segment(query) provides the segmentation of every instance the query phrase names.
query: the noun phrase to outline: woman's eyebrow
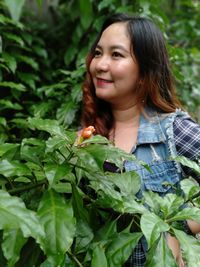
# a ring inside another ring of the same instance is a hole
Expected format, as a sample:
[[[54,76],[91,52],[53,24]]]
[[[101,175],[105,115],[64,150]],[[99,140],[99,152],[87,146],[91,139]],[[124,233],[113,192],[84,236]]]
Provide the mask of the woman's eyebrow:
[[[113,45],[108,48],[111,50],[119,49],[122,50],[127,53],[129,53],[131,52],[127,50],[124,46],[120,45]],[[96,48],[97,48],[102,50],[103,49],[101,45],[97,44]]]

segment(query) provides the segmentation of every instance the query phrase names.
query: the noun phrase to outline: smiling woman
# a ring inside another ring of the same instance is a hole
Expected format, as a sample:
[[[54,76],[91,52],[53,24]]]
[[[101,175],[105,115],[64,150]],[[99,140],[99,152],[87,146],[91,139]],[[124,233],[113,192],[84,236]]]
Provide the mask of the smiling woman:
[[[127,27],[125,23],[120,22],[111,25],[103,32],[101,37],[96,47],[93,58],[90,65],[90,70],[95,88],[95,93],[98,98],[108,101],[113,105],[123,104],[130,105],[129,103],[131,102],[131,106],[135,101],[135,92],[134,88],[136,87],[139,77],[139,70],[138,65],[134,56],[131,50],[131,44],[130,39],[128,36]]]
[[[188,114],[181,110],[181,105],[177,99],[167,51],[163,35],[153,22],[145,18],[128,16],[124,14],[118,14],[108,18],[103,25],[102,29],[92,47],[87,59],[87,72],[85,81],[83,85],[83,110],[82,123],[84,128],[92,124],[95,128],[95,134],[103,135],[112,141],[116,147],[135,155],[137,159],[142,161],[150,166],[151,172],[148,172],[145,168],[132,161],[124,161],[124,170],[137,172],[141,180],[141,195],[147,190],[155,192],[162,196],[180,190],[180,181],[189,174],[198,179],[190,169],[186,169],[171,158],[178,156],[184,156],[192,160],[198,160],[200,156],[200,126],[194,122]],[[148,248],[145,238],[143,237],[124,266],[129,267],[141,267],[145,265]],[[184,266],[178,241],[168,234],[166,239],[179,266]],[[104,171],[112,171],[112,167],[106,162]],[[195,232],[200,230],[199,224],[195,224]],[[193,223],[188,223],[194,230]],[[182,222],[187,227],[187,223]]]

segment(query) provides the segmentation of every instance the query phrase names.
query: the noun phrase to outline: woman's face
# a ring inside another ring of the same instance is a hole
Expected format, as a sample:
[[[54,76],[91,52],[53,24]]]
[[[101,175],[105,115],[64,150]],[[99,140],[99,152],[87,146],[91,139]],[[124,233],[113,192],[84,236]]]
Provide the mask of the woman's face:
[[[138,79],[139,79],[139,68],[135,58],[131,51],[131,45],[129,36],[127,31],[127,27],[126,23],[115,23],[106,28],[102,34],[100,39],[96,47],[94,58],[92,60],[90,66],[90,71],[95,88],[96,96],[112,104],[126,103],[126,102],[135,104],[134,100],[135,98],[134,94]]]

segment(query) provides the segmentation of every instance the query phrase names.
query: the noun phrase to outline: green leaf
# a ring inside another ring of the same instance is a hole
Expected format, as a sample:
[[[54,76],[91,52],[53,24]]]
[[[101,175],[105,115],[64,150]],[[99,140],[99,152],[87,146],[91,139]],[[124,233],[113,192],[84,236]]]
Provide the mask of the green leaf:
[[[65,139],[66,140],[66,144],[68,143],[67,141],[69,140],[63,127],[59,125],[58,121],[54,120],[47,119],[33,118],[28,118],[29,127],[31,128],[40,130],[45,131],[52,135],[53,136],[57,135]]]
[[[16,58],[20,61],[25,63],[30,66],[35,70],[37,70],[35,71],[39,70],[39,66],[37,62],[32,58],[21,54],[21,55],[19,54],[15,56],[17,57]]]
[[[143,163],[139,162],[138,161],[134,155],[130,153],[128,153],[118,148],[111,145],[109,147],[109,150],[107,146],[107,157],[106,161],[114,163],[117,166],[122,170],[123,170],[125,160],[129,161],[133,161],[140,165]],[[146,163],[145,166],[146,168]]]
[[[24,164],[17,161],[10,161],[6,159],[0,161],[0,174],[4,175],[5,177],[16,176],[21,176],[25,175],[25,176],[30,174],[31,172],[31,170]]]
[[[154,212],[155,214],[159,214],[160,210],[161,203],[162,199],[158,194],[151,191],[145,191],[144,193],[143,191],[144,202],[149,206],[150,210]]]
[[[20,152],[21,158],[21,159],[35,163],[39,165],[40,167],[41,163],[41,162],[45,156],[44,155],[45,149],[45,145],[44,141],[34,138],[25,138],[22,140]]]
[[[175,194],[174,194],[168,193],[170,194],[166,194],[162,199],[161,197],[161,208],[160,206],[161,211],[163,211],[165,219],[167,216],[167,218],[173,215],[173,214],[178,212],[184,203],[184,201],[183,197],[178,196]]]
[[[7,22],[7,24],[11,22],[11,19],[10,19],[2,14],[0,14],[0,24],[1,22],[4,26]]]
[[[8,158],[6,159],[10,159],[8,160],[12,159],[12,158],[15,154],[19,147],[19,144],[5,143],[4,144],[0,144],[0,157],[4,156]]]
[[[0,23],[2,23],[4,25],[8,24],[7,25],[16,27],[17,29],[24,30],[24,26],[21,22],[17,21],[13,21],[13,20],[1,14],[0,15]]]
[[[200,241],[194,237],[188,235],[182,231],[178,230],[173,228],[174,233],[177,239],[179,240],[181,248],[183,251],[183,256],[186,260],[186,266],[189,267],[200,266]]]
[[[81,85],[83,84],[78,83],[73,86],[73,90],[71,92],[72,101],[76,103],[80,103],[82,100],[83,95],[81,89]],[[84,77],[84,72],[83,75]]]
[[[20,45],[22,48],[24,46],[24,42],[21,38],[20,36],[19,38],[19,36],[12,33],[6,32],[4,32],[4,36],[8,39],[13,42],[13,41]]]
[[[33,51],[38,55],[44,58],[45,59],[47,59],[48,56],[47,51],[48,50],[46,50],[40,46],[36,45],[35,45],[33,46],[32,47]]]
[[[77,146],[77,153],[76,153],[80,160],[84,165],[89,166],[91,170],[95,170],[96,171],[98,169],[102,170],[103,169],[103,165],[105,160],[109,162],[113,163],[121,169],[123,169],[124,164],[124,160],[130,160],[134,161],[135,159],[134,155],[130,154],[127,153],[115,147],[106,145],[108,141],[104,138],[98,137],[92,137],[91,140],[86,140],[82,143],[87,144],[91,144],[86,146],[81,147]],[[94,139],[95,143],[92,142]]]
[[[173,255],[167,244],[167,242],[164,234],[161,234],[161,236],[150,248],[147,255],[147,260],[145,266],[146,267],[178,267]]]
[[[27,90],[26,89],[24,85],[23,84],[11,82],[3,81],[4,82],[0,82],[0,86],[4,87],[8,87],[12,89],[16,89],[15,90],[23,92]]]
[[[82,145],[87,144],[109,144],[110,142],[107,138],[100,135],[94,135],[96,136],[92,136],[91,138],[86,139],[81,143]]]
[[[46,235],[44,242],[44,248],[46,255],[51,256],[55,259],[59,261],[70,247],[73,241],[75,233],[75,220],[73,216],[73,211],[71,203],[68,201],[66,201],[62,195],[57,193],[53,190],[47,190],[44,194],[39,206],[38,211],[38,215],[41,223],[44,227]]]
[[[115,238],[113,238],[111,242],[106,251],[106,257],[108,261],[108,266],[111,267],[121,267],[126,260],[128,259],[139,240],[142,236],[142,233],[126,233],[120,232],[122,233],[118,233]]]
[[[59,150],[63,148],[64,147],[66,147],[66,138],[63,138],[59,136],[55,136],[48,138],[48,140],[46,142],[46,153],[51,153],[57,150]],[[70,137],[67,133],[66,131],[66,135],[70,138]],[[70,142],[70,143],[74,143],[73,142],[75,139],[71,141]]]
[[[62,104],[57,110],[56,117],[59,121],[60,123],[64,123],[64,125],[71,125],[75,117],[77,110],[77,104],[76,104],[72,101],[68,100],[67,102],[62,103]]]
[[[105,8],[112,7],[114,7],[113,2],[113,0],[101,0],[103,1],[99,2],[98,6],[98,10],[100,11]]]
[[[20,17],[22,11],[23,5],[24,7],[25,0],[19,0],[15,1],[11,0],[4,0],[4,1],[7,6],[13,20],[18,21]]]
[[[200,209],[196,207],[187,207],[180,211],[175,215],[167,220],[169,222],[185,220],[190,219],[196,221],[200,223]]]
[[[5,118],[4,117],[0,117],[0,125],[4,127],[8,126],[7,125],[7,122]]]
[[[91,228],[86,221],[80,220],[78,220],[77,224],[76,233],[76,237],[75,250],[76,254],[82,253],[83,252],[87,252],[91,242],[92,241],[94,236],[93,232]]]
[[[18,70],[17,75],[21,81],[29,86],[33,89],[35,89],[35,80],[36,82],[39,78],[38,76],[31,73],[19,72]]]
[[[20,33],[21,36],[30,47],[33,41],[34,37],[31,33],[30,33],[26,31],[24,31]]]
[[[111,174],[107,175],[107,179],[111,182],[116,186],[118,187],[122,196],[135,195],[140,189],[141,183],[140,178],[136,172],[130,171],[131,172],[119,173]]]
[[[51,163],[46,163],[44,167],[45,174],[49,182],[49,185],[53,187],[55,184],[61,180],[65,180],[69,182],[73,182],[75,181],[75,177],[73,173],[70,171],[72,171],[70,166],[66,163],[64,163],[60,165]]]
[[[106,267],[108,266],[107,259],[105,253],[105,249],[101,246],[103,245],[99,244],[94,248],[93,252],[92,257],[91,267]]]
[[[99,229],[95,235],[94,241],[97,242],[102,240],[106,240],[110,238],[116,234],[117,230],[117,222],[116,220],[110,221],[111,220],[107,221],[103,227]]]
[[[0,191],[0,218],[1,216],[0,225],[0,229],[5,229],[9,230],[16,229],[21,229],[22,233],[25,238],[31,236],[36,239],[36,242],[40,244],[42,247],[42,238],[44,238],[44,231],[42,225],[41,225],[35,212],[27,209],[21,199],[17,197],[11,196],[6,192],[1,190]]]
[[[83,200],[77,187],[75,186],[77,185],[72,184],[72,203],[75,216],[77,219],[85,221],[85,222],[89,223],[89,215],[87,211],[84,207],[83,204]]]
[[[107,157],[107,147],[106,147],[102,145],[95,144],[91,144],[91,145],[83,147],[78,148],[75,152],[79,159],[79,160],[83,165],[84,166],[88,166],[90,170],[96,171],[99,170],[103,170],[103,164]]]
[[[0,110],[4,109],[8,109],[21,110],[23,109],[22,106],[17,103],[14,103],[9,100],[1,99],[0,102]]]
[[[189,200],[190,199],[195,195],[200,192],[199,186],[197,182],[193,180],[189,179],[185,179],[181,181],[181,187],[184,192],[184,196],[186,200]]]
[[[81,23],[82,25],[85,29],[88,28],[91,22],[93,17],[92,4],[90,0],[79,0],[79,5],[81,14],[83,14],[83,16],[81,16]]]
[[[159,237],[162,232],[170,231],[169,230],[170,228],[168,224],[166,223],[159,217],[157,215],[147,211],[147,212],[142,215],[140,223],[142,232],[143,232],[146,238],[149,246],[150,248]]]
[[[2,57],[5,61],[9,68],[9,70],[10,68],[12,72],[15,73],[17,67],[17,63],[14,57],[11,55],[5,52],[3,52],[2,55]]]
[[[4,253],[5,258],[8,260],[7,267],[14,267],[16,262],[17,262],[20,257],[20,253],[21,249],[27,240],[27,239],[24,238],[22,233],[20,229],[13,229],[11,230],[4,230],[3,237],[2,249]]]
[[[183,165],[188,167],[192,169],[198,173],[199,175],[200,173],[200,167],[198,163],[197,165],[197,163],[193,161],[188,159],[188,158],[182,156],[180,157],[175,157],[174,160],[175,160],[182,164]]]
[[[52,101],[48,101],[47,99],[47,102],[35,103],[36,104],[32,107],[31,108],[33,111],[33,116],[36,117],[44,118],[54,107],[54,103]]]
[[[102,207],[111,208],[118,212],[123,213],[128,213],[133,214],[138,213],[142,214],[143,213],[147,210],[139,200],[132,194],[126,195],[125,193],[124,195],[119,192],[119,190],[113,182],[108,179],[106,175],[102,175],[102,174],[97,172],[94,174],[96,175],[87,173],[87,177],[91,180],[90,188],[91,186],[98,194],[98,199],[96,200],[96,204],[102,206]],[[124,173],[122,173],[121,175],[122,181]],[[125,176],[126,178],[126,173]]]
[[[64,260],[65,262],[65,255],[58,255],[50,256],[52,255],[48,256],[46,260],[39,266],[42,267],[52,267],[57,266],[62,267],[66,267]]]

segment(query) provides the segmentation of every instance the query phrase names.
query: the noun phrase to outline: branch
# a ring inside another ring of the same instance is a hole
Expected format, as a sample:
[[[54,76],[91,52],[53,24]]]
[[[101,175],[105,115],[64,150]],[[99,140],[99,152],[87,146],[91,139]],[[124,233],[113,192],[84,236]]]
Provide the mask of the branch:
[[[75,256],[69,251],[67,253],[69,254],[72,259],[76,262],[79,267],[83,267],[83,266]]]
[[[8,189],[8,193],[13,195],[16,194],[32,189],[43,185],[47,185],[48,183],[46,179],[42,180],[37,182],[37,183],[29,185],[22,187],[9,190]]]

